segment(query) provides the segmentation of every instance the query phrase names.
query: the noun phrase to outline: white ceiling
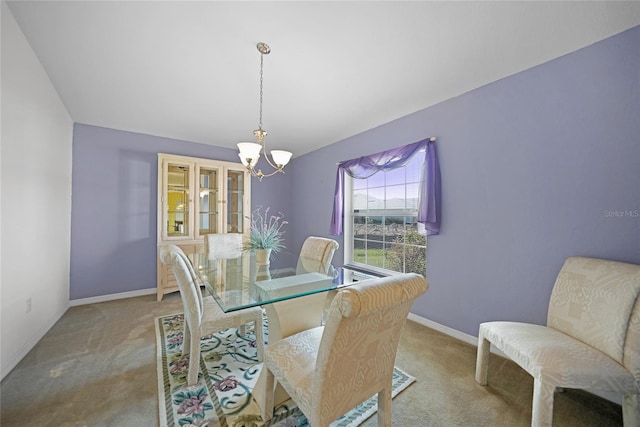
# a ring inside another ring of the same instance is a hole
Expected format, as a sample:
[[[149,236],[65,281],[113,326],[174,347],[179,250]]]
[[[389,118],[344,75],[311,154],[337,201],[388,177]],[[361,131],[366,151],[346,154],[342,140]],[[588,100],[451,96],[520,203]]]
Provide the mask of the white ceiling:
[[[8,4],[75,122],[229,147],[243,140],[252,140],[258,121],[259,40],[270,44],[272,53],[264,57],[264,128],[269,132],[268,147],[286,149],[298,156],[578,49],[640,24],[640,1],[495,2],[400,1],[251,2],[191,1],[16,1]]]

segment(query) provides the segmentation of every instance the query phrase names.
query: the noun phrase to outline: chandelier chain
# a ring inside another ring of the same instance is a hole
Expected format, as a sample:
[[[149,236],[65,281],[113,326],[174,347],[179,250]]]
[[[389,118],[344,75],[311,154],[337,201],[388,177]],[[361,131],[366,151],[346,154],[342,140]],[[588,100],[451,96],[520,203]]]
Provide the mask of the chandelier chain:
[[[260,68],[260,79],[259,86],[260,84],[259,101],[259,129],[262,130],[263,115],[262,111],[263,99],[263,63],[264,55],[265,54],[261,53]]]
[[[256,46],[260,54],[259,97],[259,128],[253,131],[256,138],[256,143],[243,142],[238,143],[239,155],[243,164],[252,176],[258,177],[260,181],[265,177],[271,176],[277,173],[284,173],[283,167],[288,164],[293,153],[281,150],[272,150],[269,156],[267,149],[267,145],[265,139],[267,132],[262,129],[263,119],[263,85],[264,55],[270,53],[270,47],[265,43],[260,42]],[[260,169],[255,168],[262,152],[266,161],[274,170],[270,173],[266,174]]]

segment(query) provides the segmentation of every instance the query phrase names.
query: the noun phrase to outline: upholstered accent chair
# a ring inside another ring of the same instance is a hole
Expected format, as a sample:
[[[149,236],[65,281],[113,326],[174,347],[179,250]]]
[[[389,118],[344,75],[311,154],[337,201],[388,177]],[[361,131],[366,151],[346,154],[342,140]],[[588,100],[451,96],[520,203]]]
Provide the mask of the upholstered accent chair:
[[[367,399],[377,394],[379,426],[391,426],[391,399],[393,370],[400,336],[413,301],[428,289],[428,282],[420,274],[408,273],[364,281],[343,289],[337,294],[330,307],[326,325],[301,332],[270,344],[265,352],[265,362],[267,390],[273,390],[274,380],[279,382],[305,415],[312,427],[324,427]],[[262,415],[265,422],[273,416],[273,394],[268,393]]]
[[[229,259],[236,258],[242,255],[243,234],[237,233],[213,233],[205,235],[204,239],[205,251],[209,259]]]
[[[225,313],[211,296],[203,298],[201,290],[202,281],[194,270],[190,261],[181,249],[174,245],[162,245],[159,250],[161,263],[170,266],[177,281],[183,304],[185,322],[183,344],[183,355],[190,354],[187,381],[187,385],[197,384],[200,361],[200,338],[205,335],[232,327],[239,327],[251,322],[255,324],[256,343],[259,362],[263,360],[264,344],[262,322],[262,311],[260,307],[254,307]]]
[[[489,351],[492,343],[534,378],[532,419],[531,426],[552,426],[554,393],[557,389],[571,388],[617,392],[623,394],[623,421],[625,427],[640,427],[640,265],[583,257],[573,257],[566,260],[556,280],[550,299],[546,326],[514,322],[497,321],[480,324],[476,370],[476,382],[487,385]]]

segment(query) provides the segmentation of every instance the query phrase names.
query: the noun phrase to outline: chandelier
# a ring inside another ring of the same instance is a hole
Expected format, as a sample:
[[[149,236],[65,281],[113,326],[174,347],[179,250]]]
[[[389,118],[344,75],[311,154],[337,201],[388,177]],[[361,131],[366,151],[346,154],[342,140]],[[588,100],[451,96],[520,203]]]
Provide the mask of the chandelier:
[[[259,124],[258,129],[252,131],[256,138],[256,142],[241,142],[237,144],[240,159],[252,176],[258,177],[260,181],[265,177],[271,176],[279,172],[284,173],[283,167],[290,161],[292,153],[287,151],[279,150],[271,150],[271,160],[267,154],[265,138],[268,132],[262,129],[263,82],[263,60],[265,55],[270,53],[270,47],[265,43],[261,42],[257,44],[257,48],[260,53],[260,82],[259,99]],[[261,169],[256,169],[256,165],[260,157],[260,153],[264,150],[264,156],[267,162],[274,170],[267,174],[263,173]]]

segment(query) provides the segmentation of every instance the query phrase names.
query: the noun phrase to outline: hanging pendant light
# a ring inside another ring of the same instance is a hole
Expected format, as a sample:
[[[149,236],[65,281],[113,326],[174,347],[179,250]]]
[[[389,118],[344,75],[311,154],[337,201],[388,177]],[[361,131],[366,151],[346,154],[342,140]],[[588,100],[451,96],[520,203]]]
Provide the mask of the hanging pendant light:
[[[237,144],[239,155],[243,165],[249,170],[252,176],[257,176],[261,182],[263,177],[269,177],[279,172],[284,173],[283,167],[290,162],[292,153],[288,151],[278,150],[271,150],[271,157],[267,154],[265,138],[268,132],[262,129],[263,84],[263,60],[265,55],[270,53],[270,47],[265,43],[261,42],[257,44],[257,49],[260,53],[260,71],[259,112],[259,124],[258,129],[252,131],[256,138],[256,142],[241,142]],[[267,174],[263,173],[261,169],[256,170],[256,166],[260,157],[262,151],[264,151],[264,157],[268,163],[274,170]]]

